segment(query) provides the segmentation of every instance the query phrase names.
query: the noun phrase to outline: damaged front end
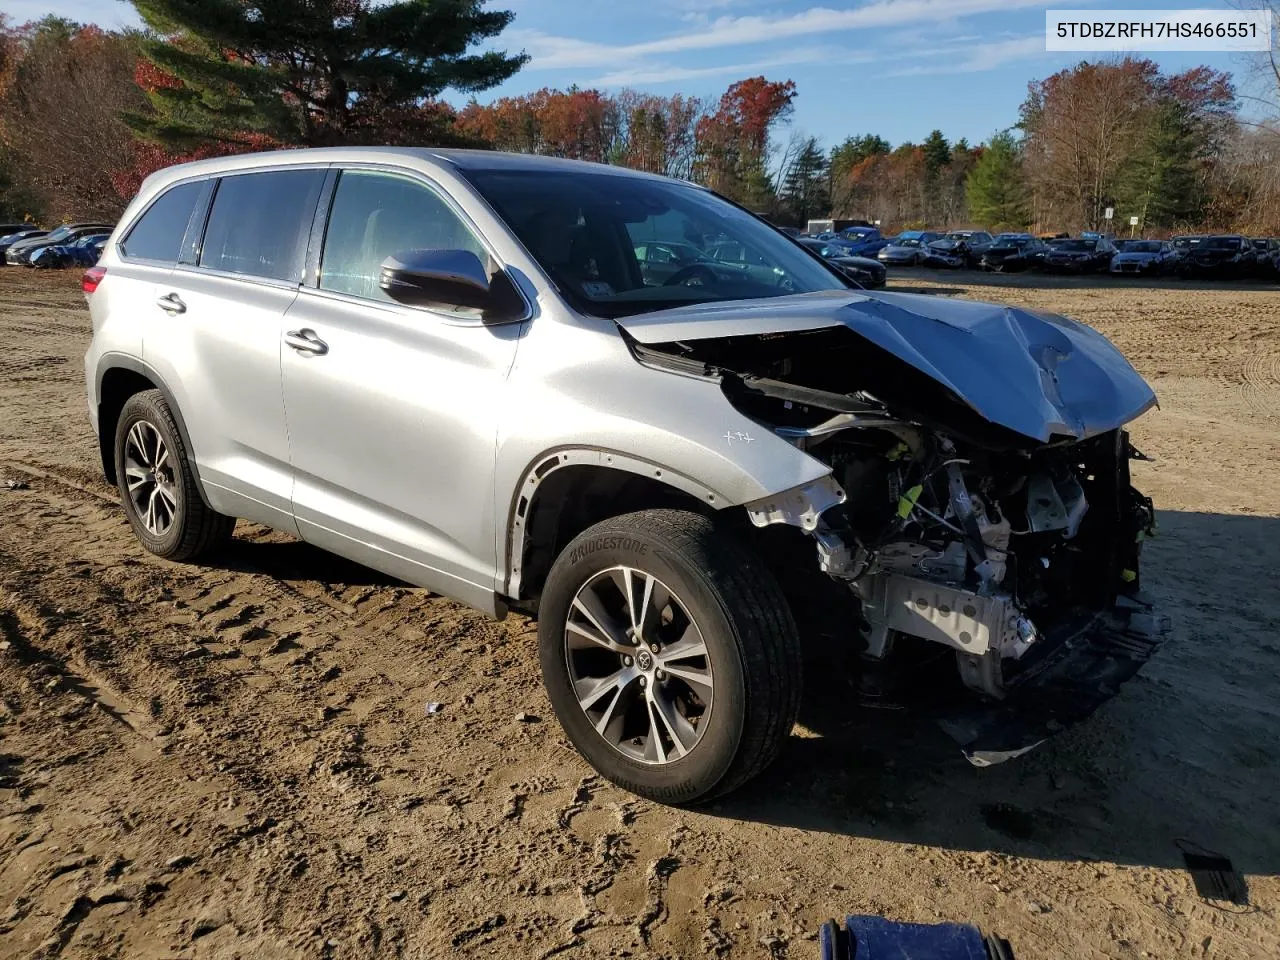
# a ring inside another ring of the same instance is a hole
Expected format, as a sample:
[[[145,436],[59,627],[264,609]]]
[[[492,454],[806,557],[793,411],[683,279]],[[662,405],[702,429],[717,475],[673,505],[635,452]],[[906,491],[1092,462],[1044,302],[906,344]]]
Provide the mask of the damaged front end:
[[[1021,345],[1042,375],[1034,401],[1025,380],[1007,383],[1011,405],[1039,403],[1050,412],[1035,422],[1054,425],[1038,437],[1023,409],[993,416],[954,389],[954,381],[976,374],[928,375],[914,358],[873,343],[844,321],[818,329],[651,342],[632,342],[638,360],[664,369],[717,378],[732,406],[832,468],[829,478],[745,505],[756,527],[786,524],[803,529],[816,543],[814,574],[842,584],[854,602],[846,636],[859,653],[860,683],[871,702],[926,705],[977,766],[1007,760],[1095,710],[1153,654],[1168,626],[1139,591],[1141,542],[1154,530],[1154,507],[1130,483],[1129,460],[1139,457],[1122,425],[1155,400],[1116,373],[1106,390],[1123,399],[1110,416],[1089,396],[1088,416],[1063,398],[1082,395],[1066,377],[1086,366],[1061,340],[1050,353],[1030,335]],[[942,684],[925,685],[925,677],[938,677],[940,658],[950,664]],[[1088,346],[1109,365],[1113,360],[1091,340]],[[987,377],[997,384],[1009,371],[991,370]],[[1035,331],[1044,317],[1017,326]]]

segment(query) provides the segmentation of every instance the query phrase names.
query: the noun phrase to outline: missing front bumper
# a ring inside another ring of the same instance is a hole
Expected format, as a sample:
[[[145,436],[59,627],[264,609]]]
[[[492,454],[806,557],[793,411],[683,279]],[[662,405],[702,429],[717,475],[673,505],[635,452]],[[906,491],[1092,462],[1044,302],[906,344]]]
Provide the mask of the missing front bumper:
[[[976,702],[945,708],[936,716],[941,727],[959,743],[968,761],[982,768],[1019,756],[1089,715],[1118,692],[1119,686],[1133,677],[1162,644],[1170,631],[1170,622],[1145,601],[1121,597],[1114,610],[1093,620],[1087,627],[1063,643],[1010,685],[1007,696],[999,702]]]

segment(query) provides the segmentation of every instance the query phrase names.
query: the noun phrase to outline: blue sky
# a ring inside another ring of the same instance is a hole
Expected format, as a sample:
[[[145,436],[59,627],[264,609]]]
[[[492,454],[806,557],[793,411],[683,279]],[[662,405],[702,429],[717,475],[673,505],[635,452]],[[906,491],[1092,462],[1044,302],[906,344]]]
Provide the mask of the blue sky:
[[[877,133],[895,143],[920,140],[935,128],[976,143],[1015,121],[1029,81],[1047,76],[1087,55],[1044,51],[1045,10],[1089,7],[1096,10],[1158,8],[1227,9],[1226,0],[1093,0],[826,0],[820,5],[798,0],[493,0],[490,6],[514,10],[517,18],[498,44],[512,51],[525,49],[533,59],[513,80],[480,96],[481,101],[547,87],[633,88],[716,98],[733,80],[760,74],[776,80],[794,79],[798,92],[792,126],[831,145],[851,134]],[[5,11],[15,23],[51,12],[105,26],[138,25],[132,6],[118,0],[6,0]],[[1202,63],[1234,72],[1243,87],[1248,70],[1245,55],[1222,53],[1149,53],[1168,72]]]

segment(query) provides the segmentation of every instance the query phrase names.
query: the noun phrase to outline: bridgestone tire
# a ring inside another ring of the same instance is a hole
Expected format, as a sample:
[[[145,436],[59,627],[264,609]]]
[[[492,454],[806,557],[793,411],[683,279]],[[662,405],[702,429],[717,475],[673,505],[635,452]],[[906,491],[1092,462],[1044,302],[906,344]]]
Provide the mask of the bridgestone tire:
[[[152,554],[175,561],[190,561],[213,552],[230,538],[236,520],[213,511],[204,501],[188,461],[187,451],[168,404],[159,390],[148,390],[133,395],[125,403],[116,426],[114,442],[114,458],[117,481],[126,515],[140,543]],[[168,462],[172,468],[177,507],[168,529],[158,536],[149,531],[129,493],[125,467],[125,448],[130,429],[141,420],[149,424],[158,432],[169,452]]]
[[[551,704],[568,738],[597,772],[626,790],[665,804],[689,804],[727,794],[753,778],[776,758],[795,723],[799,711],[802,683],[800,643],[792,614],[776,580],[748,545],[705,516],[678,510],[651,510],[615,517],[590,527],[565,547],[551,569],[541,597],[538,629],[541,668]],[[673,592],[701,632],[714,674],[714,703],[699,739],[684,756],[657,765],[630,758],[599,734],[574,692],[566,648],[566,622],[575,596],[595,575],[621,565],[657,578]]]

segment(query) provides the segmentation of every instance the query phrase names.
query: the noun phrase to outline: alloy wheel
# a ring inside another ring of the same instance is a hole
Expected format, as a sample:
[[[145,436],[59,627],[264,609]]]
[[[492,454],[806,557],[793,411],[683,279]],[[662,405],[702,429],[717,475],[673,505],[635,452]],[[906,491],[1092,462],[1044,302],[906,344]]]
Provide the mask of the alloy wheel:
[[[127,492],[139,519],[151,536],[162,537],[167,533],[177,518],[178,510],[177,480],[169,449],[157,428],[147,420],[139,420],[132,425],[126,437],[123,460]]]
[[[665,584],[648,573],[632,567],[618,566],[596,573],[578,591],[571,603],[564,630],[564,652],[575,699],[598,734],[612,747],[634,761],[650,764],[668,764],[689,754],[707,729],[713,705],[714,687],[711,659],[699,626],[693,621],[684,602]]]

